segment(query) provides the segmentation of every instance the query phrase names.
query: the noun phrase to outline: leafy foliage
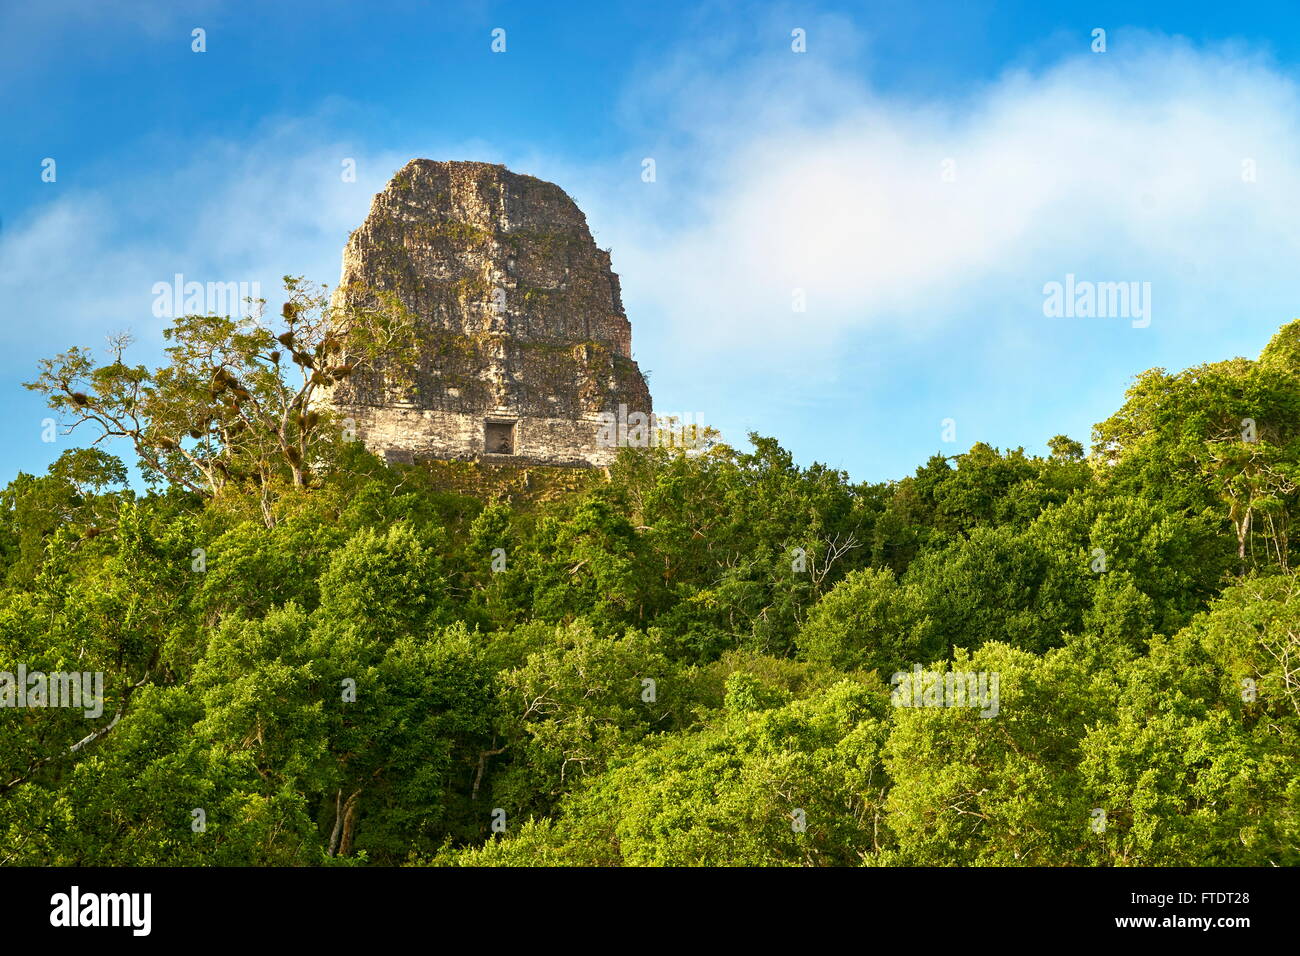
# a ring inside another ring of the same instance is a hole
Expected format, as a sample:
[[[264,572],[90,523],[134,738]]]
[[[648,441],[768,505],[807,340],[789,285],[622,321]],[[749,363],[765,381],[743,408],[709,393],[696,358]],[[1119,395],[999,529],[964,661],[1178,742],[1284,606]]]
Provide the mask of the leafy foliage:
[[[453,463],[387,466],[303,414],[338,352],[318,294],[290,286],[292,345],[253,323],[189,316],[173,329],[172,366],[152,372],[74,350],[46,364],[36,385],[77,422],[131,437],[153,490],[132,490],[124,464],[94,447],[68,451],[42,476],[20,475],[0,493],[0,694],[15,694],[17,672],[103,674],[103,708],[0,706],[0,861],[16,864],[347,865],[1297,865],[1300,840],[1300,595],[1289,528],[1300,461],[1300,325],[1286,326],[1259,358],[1138,376],[1121,409],[1095,429],[1092,455],[1067,436],[1052,436],[1046,458],[979,444],[957,457],[936,456],[899,482],[860,485],[821,464],[802,469],[774,439],[751,435],[751,448],[625,450],[609,470],[553,482]],[[401,344],[391,316],[369,327],[374,348]],[[285,366],[307,377],[290,391]]]

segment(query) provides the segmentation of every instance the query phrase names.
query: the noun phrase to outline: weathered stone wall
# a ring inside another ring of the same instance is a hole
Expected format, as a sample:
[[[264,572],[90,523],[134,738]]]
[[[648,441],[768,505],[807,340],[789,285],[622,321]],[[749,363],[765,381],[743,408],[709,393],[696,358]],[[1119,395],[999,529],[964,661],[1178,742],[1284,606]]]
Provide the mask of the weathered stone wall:
[[[346,410],[368,448],[392,462],[409,463],[421,457],[470,460],[479,459],[511,464],[602,465],[611,462],[617,449],[599,446],[596,440],[600,422],[555,418],[521,417],[515,419],[513,454],[484,454],[484,432],[485,416],[398,406],[358,406]]]
[[[416,321],[420,346],[416,368],[404,370],[413,384],[402,388],[382,369],[370,376],[359,374],[338,387],[329,398],[341,414],[356,421],[359,436],[373,451],[399,461],[419,456],[565,464],[605,464],[615,451],[597,444],[598,416],[623,404],[633,410],[652,411],[649,392],[631,353],[631,332],[608,254],[596,247],[581,211],[559,186],[484,163],[413,160],[375,197],[368,217],[346,244],[337,307],[378,305],[378,293],[394,293]],[[491,421],[515,422],[513,455],[488,454],[484,428]]]

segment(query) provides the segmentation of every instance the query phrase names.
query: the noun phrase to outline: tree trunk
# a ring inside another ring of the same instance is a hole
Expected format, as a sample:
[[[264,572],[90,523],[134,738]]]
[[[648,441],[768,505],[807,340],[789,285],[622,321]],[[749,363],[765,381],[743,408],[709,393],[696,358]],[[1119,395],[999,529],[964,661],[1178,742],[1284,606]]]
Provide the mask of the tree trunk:
[[[339,850],[339,855],[346,856],[350,854],[352,846],[356,820],[356,808],[357,800],[362,790],[357,790],[349,798],[345,807],[345,816],[342,835]]]
[[[1239,546],[1238,551],[1240,566],[1239,574],[1244,575],[1246,568],[1246,545],[1249,534],[1251,522],[1251,511],[1248,509],[1243,517],[1237,524],[1237,533]]]
[[[337,850],[340,837],[342,822],[342,794],[340,789],[336,794],[336,812],[335,819],[327,851],[328,855],[332,857],[337,855]]]

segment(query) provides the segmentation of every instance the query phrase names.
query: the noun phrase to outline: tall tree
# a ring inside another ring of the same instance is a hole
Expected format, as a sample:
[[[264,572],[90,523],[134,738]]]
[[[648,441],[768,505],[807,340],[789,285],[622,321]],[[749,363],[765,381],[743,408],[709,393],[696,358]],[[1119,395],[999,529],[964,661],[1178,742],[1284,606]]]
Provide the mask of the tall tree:
[[[251,486],[259,493],[267,525],[274,524],[271,504],[277,485],[306,486],[339,439],[351,437],[347,428],[328,427],[332,420],[322,401],[331,387],[384,358],[388,369],[407,366],[414,346],[413,322],[394,297],[378,294],[379,307],[344,311],[332,307],[324,288],[288,275],[284,280],[287,298],[276,323],[264,321],[260,301],[251,316],[185,315],[164,332],[170,363],[154,370],[124,362],[131,338],[123,334],[110,339],[110,363],[97,367],[91,351],[80,346],[40,363],[40,375],[25,386],[45,395],[51,408],[68,416],[66,434],[85,426],[97,432],[91,444],[111,438],[126,438],[133,444],[146,474],[205,496],[218,496],[229,486]]]

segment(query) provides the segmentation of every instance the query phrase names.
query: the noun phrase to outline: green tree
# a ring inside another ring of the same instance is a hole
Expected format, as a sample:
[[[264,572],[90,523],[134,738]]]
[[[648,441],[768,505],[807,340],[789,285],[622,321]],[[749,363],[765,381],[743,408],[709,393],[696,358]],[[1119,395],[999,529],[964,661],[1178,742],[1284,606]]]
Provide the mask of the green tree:
[[[934,629],[915,587],[900,587],[889,570],[858,569],[842,580],[812,608],[796,640],[802,656],[809,660],[843,670],[875,669],[884,676],[919,661],[928,661],[943,653],[945,648],[932,636]]]
[[[317,464],[342,437],[319,401],[333,387],[385,358],[401,368],[413,347],[413,324],[392,300],[387,307],[346,312],[332,309],[323,290],[296,277],[284,278],[287,297],[277,326],[266,325],[259,314],[243,318],[183,315],[167,330],[169,365],[153,370],[124,363],[129,336],[111,339],[109,364],[96,366],[92,352],[79,346],[41,363],[38,378],[25,386],[46,396],[51,408],[68,416],[64,433],[71,434],[84,425],[95,432],[94,443],[111,437],[131,440],[146,474],[204,495],[218,495],[229,485],[250,486],[260,494],[267,524],[275,523],[271,503],[274,487],[286,481],[300,488],[308,483]]]

